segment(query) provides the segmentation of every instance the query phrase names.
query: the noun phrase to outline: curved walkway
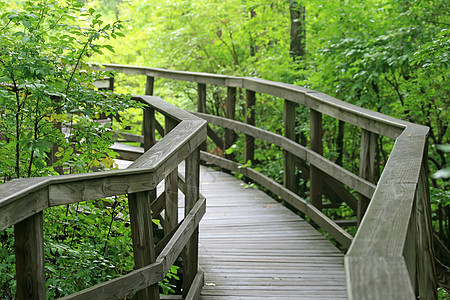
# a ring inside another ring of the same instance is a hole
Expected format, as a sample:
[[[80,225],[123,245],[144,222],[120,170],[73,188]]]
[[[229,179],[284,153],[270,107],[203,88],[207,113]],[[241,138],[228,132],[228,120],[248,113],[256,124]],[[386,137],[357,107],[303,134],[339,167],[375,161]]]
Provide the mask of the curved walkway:
[[[321,234],[303,219],[261,191],[255,188],[247,188],[243,182],[228,174],[201,165],[200,173],[201,192],[207,200],[207,211],[200,224],[199,243],[199,263],[204,272],[205,283],[199,299],[209,300],[264,299],[347,299],[344,269],[344,255]],[[129,163],[121,160],[120,167],[126,167]],[[184,173],[184,164],[179,166],[179,172]],[[184,198],[180,192],[180,202]],[[184,214],[181,208],[180,217]]]
[[[346,292],[344,271],[343,254],[323,236],[304,220],[262,192],[254,188],[245,188],[243,182],[228,174],[201,166],[201,192],[207,200],[207,211],[200,224],[199,264],[205,273],[205,285],[199,299],[346,299]]]

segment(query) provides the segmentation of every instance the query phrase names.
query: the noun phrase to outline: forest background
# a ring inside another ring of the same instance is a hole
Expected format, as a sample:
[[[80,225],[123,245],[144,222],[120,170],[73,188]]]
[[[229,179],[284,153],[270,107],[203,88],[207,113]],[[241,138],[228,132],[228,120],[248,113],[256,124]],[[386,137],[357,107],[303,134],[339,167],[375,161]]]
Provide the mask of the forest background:
[[[107,40],[108,46],[101,51],[91,48],[84,62],[124,64],[229,75],[255,77],[299,85],[326,93],[342,100],[395,117],[431,127],[428,153],[434,227],[441,240],[450,248],[450,202],[448,157],[449,131],[449,101],[450,5],[448,0],[371,0],[367,1],[321,0],[298,1],[293,0],[163,0],[158,1],[86,0],[83,3],[91,19],[108,21],[127,37],[111,39],[112,28],[99,24],[93,32],[103,32],[96,39]],[[113,199],[106,212],[91,205],[80,207],[91,214],[79,214],[80,206],[62,207],[61,211],[51,210],[46,217],[48,221],[64,217],[56,223],[58,235],[48,232],[46,260],[59,263],[46,265],[48,290],[51,296],[58,297],[82,289],[87,279],[92,281],[89,285],[114,277],[133,266],[125,257],[131,250],[125,228],[114,228],[114,221],[121,215],[127,215],[122,199]],[[359,154],[359,146],[352,143],[352,136],[359,134],[355,128],[350,128],[324,118],[324,156],[357,173]],[[176,105],[191,110],[195,109],[196,93],[195,87],[186,83],[157,80],[155,94]],[[283,131],[282,102],[268,97],[259,96],[257,100],[257,126],[279,133]],[[0,236],[1,249],[0,274],[1,298],[13,297],[14,279],[11,230]],[[263,152],[257,153],[258,168],[281,182],[283,177],[281,161],[282,151],[269,147]],[[101,155],[99,149],[93,156],[90,148],[86,156],[70,164],[74,170],[83,171],[86,165],[110,167],[113,154]],[[145,92],[144,79],[117,74],[117,92],[138,94]],[[225,90],[210,88],[207,97],[207,111],[219,115],[224,115]],[[377,160],[382,162],[377,171],[379,175],[392,147],[392,140],[378,136],[377,145]],[[113,138],[101,128],[91,128],[91,123],[78,120],[80,131],[96,135],[105,142],[101,147],[107,147]],[[308,139],[308,113],[297,107],[297,132],[299,141]],[[237,119],[245,119],[243,94],[238,96]],[[75,261],[82,271],[74,274],[63,273]],[[127,116],[131,122],[141,118],[137,111],[129,110]],[[59,154],[62,161],[72,155],[63,146]],[[335,133],[342,129],[346,143],[340,144]],[[242,145],[238,144],[228,151],[239,155]],[[9,8],[20,8],[22,1],[11,1]],[[89,238],[74,237],[74,231],[85,232]],[[110,218],[111,222],[103,226],[99,220],[101,216]],[[92,236],[91,229],[101,226],[103,231]],[[167,282],[162,287],[166,292],[174,287]],[[69,226],[68,219],[85,225]],[[63,279],[69,276],[75,279],[69,284]],[[0,167],[15,169],[2,161]],[[112,111],[116,110],[111,102],[105,102]],[[31,174],[31,164],[22,172]],[[127,106],[121,102],[120,110]],[[95,278],[93,274],[102,274]]]
[[[127,35],[126,42],[119,40],[114,43],[115,53],[108,53],[100,58],[100,62],[143,66],[229,75],[255,77],[299,85],[326,93],[344,101],[388,115],[430,127],[429,163],[433,211],[437,231],[450,249],[450,202],[448,157],[449,125],[450,73],[449,69],[450,37],[450,3],[446,0],[375,0],[367,1],[321,0],[298,1],[294,0],[226,0],[116,1],[98,0],[86,2],[113,20],[129,20],[124,26]],[[351,143],[340,145],[334,133],[340,124],[328,122],[324,132],[325,156],[357,173],[359,148]],[[158,94],[168,101],[188,109],[195,109],[196,96],[194,87],[181,83],[163,81],[156,85]],[[282,102],[260,97],[257,107],[257,126],[282,133]],[[208,92],[207,107],[210,113],[224,116],[225,93],[219,89]],[[265,163],[261,168],[282,181],[282,166],[277,164],[277,154],[266,153],[258,158]],[[386,161],[393,142],[379,136],[377,144],[377,160]],[[144,80],[123,78],[124,92],[144,91]],[[297,132],[300,138],[309,131],[306,113],[298,108]],[[241,105],[237,118],[245,119],[243,105]],[[351,138],[356,133],[350,128],[344,133]],[[382,169],[382,165],[378,170],[378,177]]]

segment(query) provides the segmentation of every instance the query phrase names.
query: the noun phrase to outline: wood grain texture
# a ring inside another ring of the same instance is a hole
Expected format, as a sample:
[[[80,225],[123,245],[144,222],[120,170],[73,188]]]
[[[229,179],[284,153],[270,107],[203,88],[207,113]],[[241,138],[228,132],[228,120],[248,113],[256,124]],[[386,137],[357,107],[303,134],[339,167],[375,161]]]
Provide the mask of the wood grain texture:
[[[203,152],[201,154],[201,159],[231,171],[240,173],[265,187],[270,191],[279,196],[280,198],[307,215],[316,223],[320,226],[332,236],[346,249],[350,246],[352,237],[317,209],[310,203],[307,202],[299,196],[266,176],[250,168],[245,168],[240,164]]]
[[[377,136],[373,133],[362,128],[361,136],[360,157],[359,176],[369,181],[370,182],[374,182],[375,170],[375,155]],[[366,211],[368,206],[370,202],[370,198],[364,196],[360,194],[358,203],[357,218],[359,224]]]
[[[134,269],[138,269],[151,264],[155,262],[156,259],[154,246],[155,244],[153,235],[150,203],[155,199],[150,199],[150,192],[140,192],[128,195],[129,212],[130,216],[131,231],[131,235],[133,243]],[[159,288],[157,284],[138,291],[138,297],[144,299],[159,299]]]
[[[164,185],[165,185],[165,214],[164,231],[166,235],[171,232],[173,228],[177,225],[178,221],[178,168],[177,166],[166,176]],[[179,123],[169,117],[165,117],[165,129],[166,135],[175,128]]]
[[[185,174],[186,191],[185,196],[185,217],[188,216],[199,198],[199,193],[200,175],[199,171],[200,157],[200,147],[192,152],[187,158],[185,164],[186,169]],[[183,251],[183,294],[186,296],[197,274],[198,260],[198,227],[193,232]]]
[[[348,296],[349,300],[357,300],[364,299],[371,300],[400,299],[411,300],[416,299],[413,290],[406,265],[404,261],[401,257],[378,256],[366,257],[356,257],[348,254],[345,258],[345,263],[347,278]]]
[[[42,300],[46,299],[45,271],[44,268],[44,243],[43,220],[43,213],[39,212],[14,225],[14,230],[15,242],[14,247],[15,251],[16,273],[16,280],[17,284],[16,291],[16,299],[21,300],[26,300],[30,299],[37,300]]]
[[[244,188],[241,181],[228,174],[201,167],[201,192],[208,200],[207,212],[200,225],[199,248],[199,262],[205,274],[205,283],[199,299],[346,299],[346,294],[343,265],[343,254],[305,221],[271,198],[261,191],[251,188]]]
[[[122,299],[126,297],[131,296],[136,292],[163,279],[166,273],[163,273],[163,263],[158,262],[131,272],[118,278],[94,286],[84,290],[62,298],[60,300],[80,300],[103,299]]]

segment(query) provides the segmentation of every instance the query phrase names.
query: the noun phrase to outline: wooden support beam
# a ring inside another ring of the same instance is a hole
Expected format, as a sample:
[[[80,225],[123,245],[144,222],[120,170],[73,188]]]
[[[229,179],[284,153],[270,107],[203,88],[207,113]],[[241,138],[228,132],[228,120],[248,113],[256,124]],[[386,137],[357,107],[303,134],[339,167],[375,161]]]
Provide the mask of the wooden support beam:
[[[142,128],[144,139],[144,151],[145,151],[149,150],[152,146],[156,144],[155,131],[156,124],[155,115],[154,109],[149,107],[144,107],[143,112],[143,128]]]
[[[234,120],[235,118],[236,95],[237,90],[235,87],[228,87],[227,89],[226,110],[226,118]],[[236,137],[236,133],[231,129],[226,128],[225,131],[225,140],[224,151],[229,148],[234,144]],[[225,154],[226,159],[234,159],[234,155],[232,154]]]
[[[145,90],[145,95],[154,95],[154,77],[150,76],[147,76]]]
[[[150,203],[155,199],[151,199],[153,193],[147,192],[139,192],[137,193],[129,194],[129,208],[134,257],[135,269],[137,269],[154,263],[156,259],[152,226],[151,211]],[[138,292],[139,299],[159,299],[159,288],[157,283]]]
[[[152,147],[156,143],[155,132],[156,122],[155,118],[154,109],[149,107],[144,107],[143,112],[143,119],[142,134],[144,137],[144,142],[142,146],[144,147],[144,151],[146,151]],[[145,95],[153,95],[154,89],[154,77],[147,76],[146,84],[145,89]]]
[[[16,273],[16,280],[17,284],[16,291],[16,299],[20,300],[37,299],[46,300],[46,294],[45,276],[44,263],[43,230],[43,215],[41,211],[14,225],[15,245]]]
[[[185,217],[187,217],[199,198],[199,184],[200,170],[199,166],[200,160],[200,149],[198,148],[188,156],[185,162],[185,180],[186,184],[185,203]],[[186,297],[197,273],[198,263],[198,226],[194,231],[191,237],[183,251],[183,262],[184,266],[183,275],[183,292]]]
[[[321,113],[312,109],[310,111],[310,131],[311,149],[321,155],[323,154],[323,149],[322,138],[323,134],[322,129],[322,113]],[[322,172],[317,168],[311,165],[310,172],[310,200],[313,205],[320,210],[322,209]]]
[[[250,125],[255,125],[255,110],[256,96],[255,92],[247,89],[246,92],[246,104],[245,111],[246,119],[246,123]],[[254,137],[246,134],[245,139],[245,146],[244,159],[246,164],[249,159],[253,164],[254,160],[254,146],[255,148],[254,141]]]
[[[295,173],[296,167],[296,157],[292,154],[284,150],[284,186],[295,193],[298,193],[298,184],[297,177]],[[285,137],[291,140],[295,141],[296,137],[295,128],[296,112],[296,108],[297,104],[291,101],[285,100],[284,103],[284,131]]]
[[[433,232],[431,218],[431,209],[429,189],[429,185],[426,162],[427,162],[427,151],[424,151],[424,158],[421,170],[420,172],[418,186],[416,192],[414,214],[413,218],[415,222],[415,229],[414,227],[416,238],[416,257],[415,261],[416,265],[417,281],[417,288],[420,299],[433,300],[438,298],[436,287],[437,286],[435,262],[435,256],[433,242]]]
[[[207,134],[211,139],[217,147],[219,147],[222,151],[226,150],[224,148],[224,143],[222,139],[208,124],[207,129]]]
[[[164,232],[167,236],[172,230],[172,229],[176,227],[178,223],[178,167],[175,167],[171,172],[165,179],[165,192],[166,196],[165,200],[165,215]],[[172,129],[176,127],[178,123],[177,121],[166,116],[165,121],[165,134],[168,134]]]
[[[206,84],[200,83],[198,83],[198,94],[197,111],[202,113],[206,113]],[[206,142],[203,142],[201,146],[201,150],[206,151]]]
[[[198,83],[198,99],[197,108],[198,112],[205,113],[206,113],[206,84]]]
[[[361,136],[360,157],[360,161],[359,176],[373,183],[374,179],[375,157],[376,142],[377,138],[376,134],[366,130],[362,128]],[[365,213],[370,202],[370,198],[360,195],[359,197],[357,214],[358,224],[359,225]]]

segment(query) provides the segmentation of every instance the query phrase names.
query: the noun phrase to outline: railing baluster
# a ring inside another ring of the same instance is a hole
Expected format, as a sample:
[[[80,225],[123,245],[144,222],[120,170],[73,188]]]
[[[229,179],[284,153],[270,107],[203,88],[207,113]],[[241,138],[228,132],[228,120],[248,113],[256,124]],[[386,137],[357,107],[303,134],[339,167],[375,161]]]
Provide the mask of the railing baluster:
[[[323,135],[322,128],[322,115],[320,112],[310,109],[310,131],[311,149],[321,155],[323,154],[323,150],[322,135]],[[321,210],[322,208],[322,178],[321,171],[317,168],[311,165],[310,172],[310,202],[316,207]]]
[[[431,209],[429,187],[428,177],[426,164],[427,162],[427,151],[424,151],[424,156],[422,167],[420,173],[419,180],[416,192],[415,207],[413,214],[415,214],[416,226],[415,230],[416,238],[416,267],[418,290],[421,299],[429,300],[433,300],[438,298],[436,287],[437,287],[435,264],[435,256],[433,244],[433,232],[431,220]]]
[[[226,110],[226,117],[233,120],[235,119],[235,115],[236,95],[236,88],[234,87],[228,87],[227,89]],[[235,133],[233,130],[229,129],[225,129],[225,147],[224,151],[232,146],[235,140]],[[225,154],[225,157],[229,159],[233,159],[234,155],[232,154]]]
[[[298,192],[298,185],[297,178],[295,174],[296,167],[296,159],[294,155],[284,150],[284,183],[285,187],[292,191],[296,193]],[[296,135],[295,131],[296,115],[296,103],[286,100],[284,102],[284,129],[285,137],[291,140],[295,141]]]
[[[39,212],[18,223],[14,226],[15,244],[16,274],[16,279],[17,283],[16,290],[16,299],[20,300],[37,299],[46,299],[45,273],[44,266],[43,228],[43,213]]]
[[[129,210],[132,236],[135,270],[155,262],[156,257],[155,252],[150,205],[153,197],[151,192],[140,192],[129,194]],[[139,299],[159,299],[159,286],[156,284],[138,292]]]
[[[366,130],[362,128],[361,136],[360,157],[360,161],[359,176],[371,182],[375,181],[374,180],[375,155],[376,143],[376,134]],[[358,224],[359,225],[365,213],[371,200],[363,195],[359,196],[357,216]]]
[[[150,76],[147,76],[146,81],[145,91],[145,95],[153,95],[154,93],[154,77]]]
[[[196,149],[188,156],[185,162],[185,181],[186,185],[185,202],[185,216],[187,216],[199,198],[199,180],[200,173],[199,169],[200,157],[200,149]],[[198,228],[196,228],[183,251],[183,261],[184,265],[183,280],[183,294],[185,297],[197,273],[198,265]]]
[[[172,229],[176,227],[178,223],[178,166],[165,178],[165,195],[166,193],[165,202],[165,215],[164,230],[165,234],[169,234],[172,230]],[[177,126],[178,122],[166,116],[165,121],[165,134],[167,135],[171,130]]]
[[[198,83],[198,112],[205,113],[206,113],[206,84],[200,83]]]
[[[256,94],[255,92],[247,89],[246,92],[246,107],[245,111],[246,117],[246,123],[250,125],[255,125],[255,112]],[[244,157],[245,163],[247,163],[249,159],[253,164],[254,160],[254,137],[252,136],[246,135],[245,138],[245,148]]]
[[[201,113],[206,113],[206,84],[200,83],[198,83],[198,94],[197,111]],[[206,151],[206,142],[203,142],[200,148],[202,151]]]
[[[144,150],[146,151],[152,147],[156,143],[155,132],[156,126],[156,122],[154,113],[154,109],[148,107],[144,107],[143,112],[143,124],[142,133],[144,137]],[[154,89],[154,77],[148,76],[147,75],[145,91],[145,95],[153,95]]]

